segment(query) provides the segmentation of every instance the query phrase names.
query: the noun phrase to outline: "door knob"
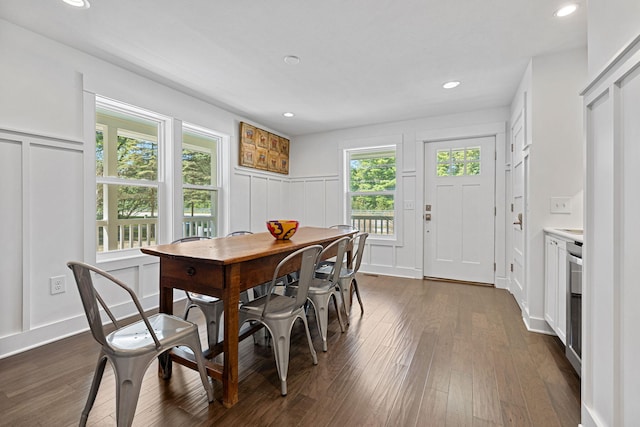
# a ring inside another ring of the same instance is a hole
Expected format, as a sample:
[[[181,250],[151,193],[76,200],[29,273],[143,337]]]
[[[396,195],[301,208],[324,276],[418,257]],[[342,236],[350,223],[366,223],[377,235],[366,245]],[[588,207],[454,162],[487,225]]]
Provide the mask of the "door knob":
[[[522,213],[518,213],[517,220],[517,221],[512,224],[516,225],[519,225],[521,231],[523,228],[523,223],[522,221],[523,217]]]

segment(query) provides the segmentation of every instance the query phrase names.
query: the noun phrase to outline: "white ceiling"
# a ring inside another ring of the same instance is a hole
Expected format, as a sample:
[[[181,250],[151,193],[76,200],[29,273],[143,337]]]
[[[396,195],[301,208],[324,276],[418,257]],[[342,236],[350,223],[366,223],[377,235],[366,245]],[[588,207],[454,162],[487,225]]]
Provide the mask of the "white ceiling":
[[[554,18],[553,13],[566,0],[321,0],[92,0],[90,9],[76,10],[58,0],[1,0],[0,17],[9,21],[225,108],[289,136],[349,127],[509,105],[530,57],[586,46],[586,2],[581,0],[577,13],[565,19]],[[443,90],[440,84],[453,79],[463,81],[457,89]],[[297,65],[288,65],[282,59],[287,55],[297,55],[302,61]],[[283,118],[284,111],[295,112],[295,118]]]

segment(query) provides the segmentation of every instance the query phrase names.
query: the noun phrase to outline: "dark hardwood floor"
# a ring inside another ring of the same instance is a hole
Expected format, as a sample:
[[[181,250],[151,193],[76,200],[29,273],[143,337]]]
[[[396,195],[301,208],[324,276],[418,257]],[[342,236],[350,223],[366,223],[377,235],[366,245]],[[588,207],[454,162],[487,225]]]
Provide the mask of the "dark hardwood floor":
[[[366,309],[362,317],[357,303],[352,307],[351,325],[341,335],[334,309],[330,309],[329,352],[323,353],[312,312],[310,325],[320,364],[313,367],[301,324],[295,324],[288,380],[288,396],[282,398],[271,348],[247,338],[240,345],[240,402],[229,410],[221,404],[221,387],[214,383],[217,401],[209,405],[197,373],[175,364],[172,379],[166,382],[157,376],[155,361],[145,376],[134,422],[138,426],[239,426],[325,426],[356,425],[381,426],[578,426],[580,414],[580,381],[563,355],[563,346],[556,337],[526,332],[517,304],[508,292],[487,287],[359,274],[359,284]],[[89,388],[98,352],[97,346],[89,334],[85,333],[0,360],[0,426],[77,426]],[[108,365],[88,425],[115,426],[115,396],[113,372]],[[205,339],[202,317],[194,316],[200,323],[203,343]]]

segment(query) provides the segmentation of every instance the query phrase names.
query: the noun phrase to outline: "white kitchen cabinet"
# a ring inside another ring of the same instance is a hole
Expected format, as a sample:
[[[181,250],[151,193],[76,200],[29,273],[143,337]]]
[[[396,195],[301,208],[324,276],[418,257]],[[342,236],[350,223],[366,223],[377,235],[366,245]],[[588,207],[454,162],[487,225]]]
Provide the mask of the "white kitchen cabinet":
[[[547,322],[564,344],[566,343],[566,309],[567,287],[566,250],[566,241],[550,235],[546,233],[545,238],[545,302],[544,306],[545,318]]]

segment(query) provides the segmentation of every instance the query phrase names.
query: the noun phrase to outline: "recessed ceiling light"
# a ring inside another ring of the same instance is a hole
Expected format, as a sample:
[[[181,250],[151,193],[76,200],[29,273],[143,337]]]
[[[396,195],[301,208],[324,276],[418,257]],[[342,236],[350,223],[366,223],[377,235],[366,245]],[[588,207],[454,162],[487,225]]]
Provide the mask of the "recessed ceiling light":
[[[460,81],[450,81],[443,84],[442,87],[446,89],[451,89],[456,87],[460,85]]]
[[[284,62],[290,65],[296,65],[300,63],[300,58],[296,56],[290,55],[284,57]]]
[[[578,6],[577,4],[568,4],[557,10],[554,14],[554,16],[559,17],[564,17],[569,15],[573,13],[577,10]]]
[[[294,113],[290,112],[286,112],[282,114],[284,115],[282,116],[289,118],[294,117]]]
[[[78,8],[82,8],[86,9],[90,7],[90,4],[88,0],[63,0],[65,3],[71,6]]]

